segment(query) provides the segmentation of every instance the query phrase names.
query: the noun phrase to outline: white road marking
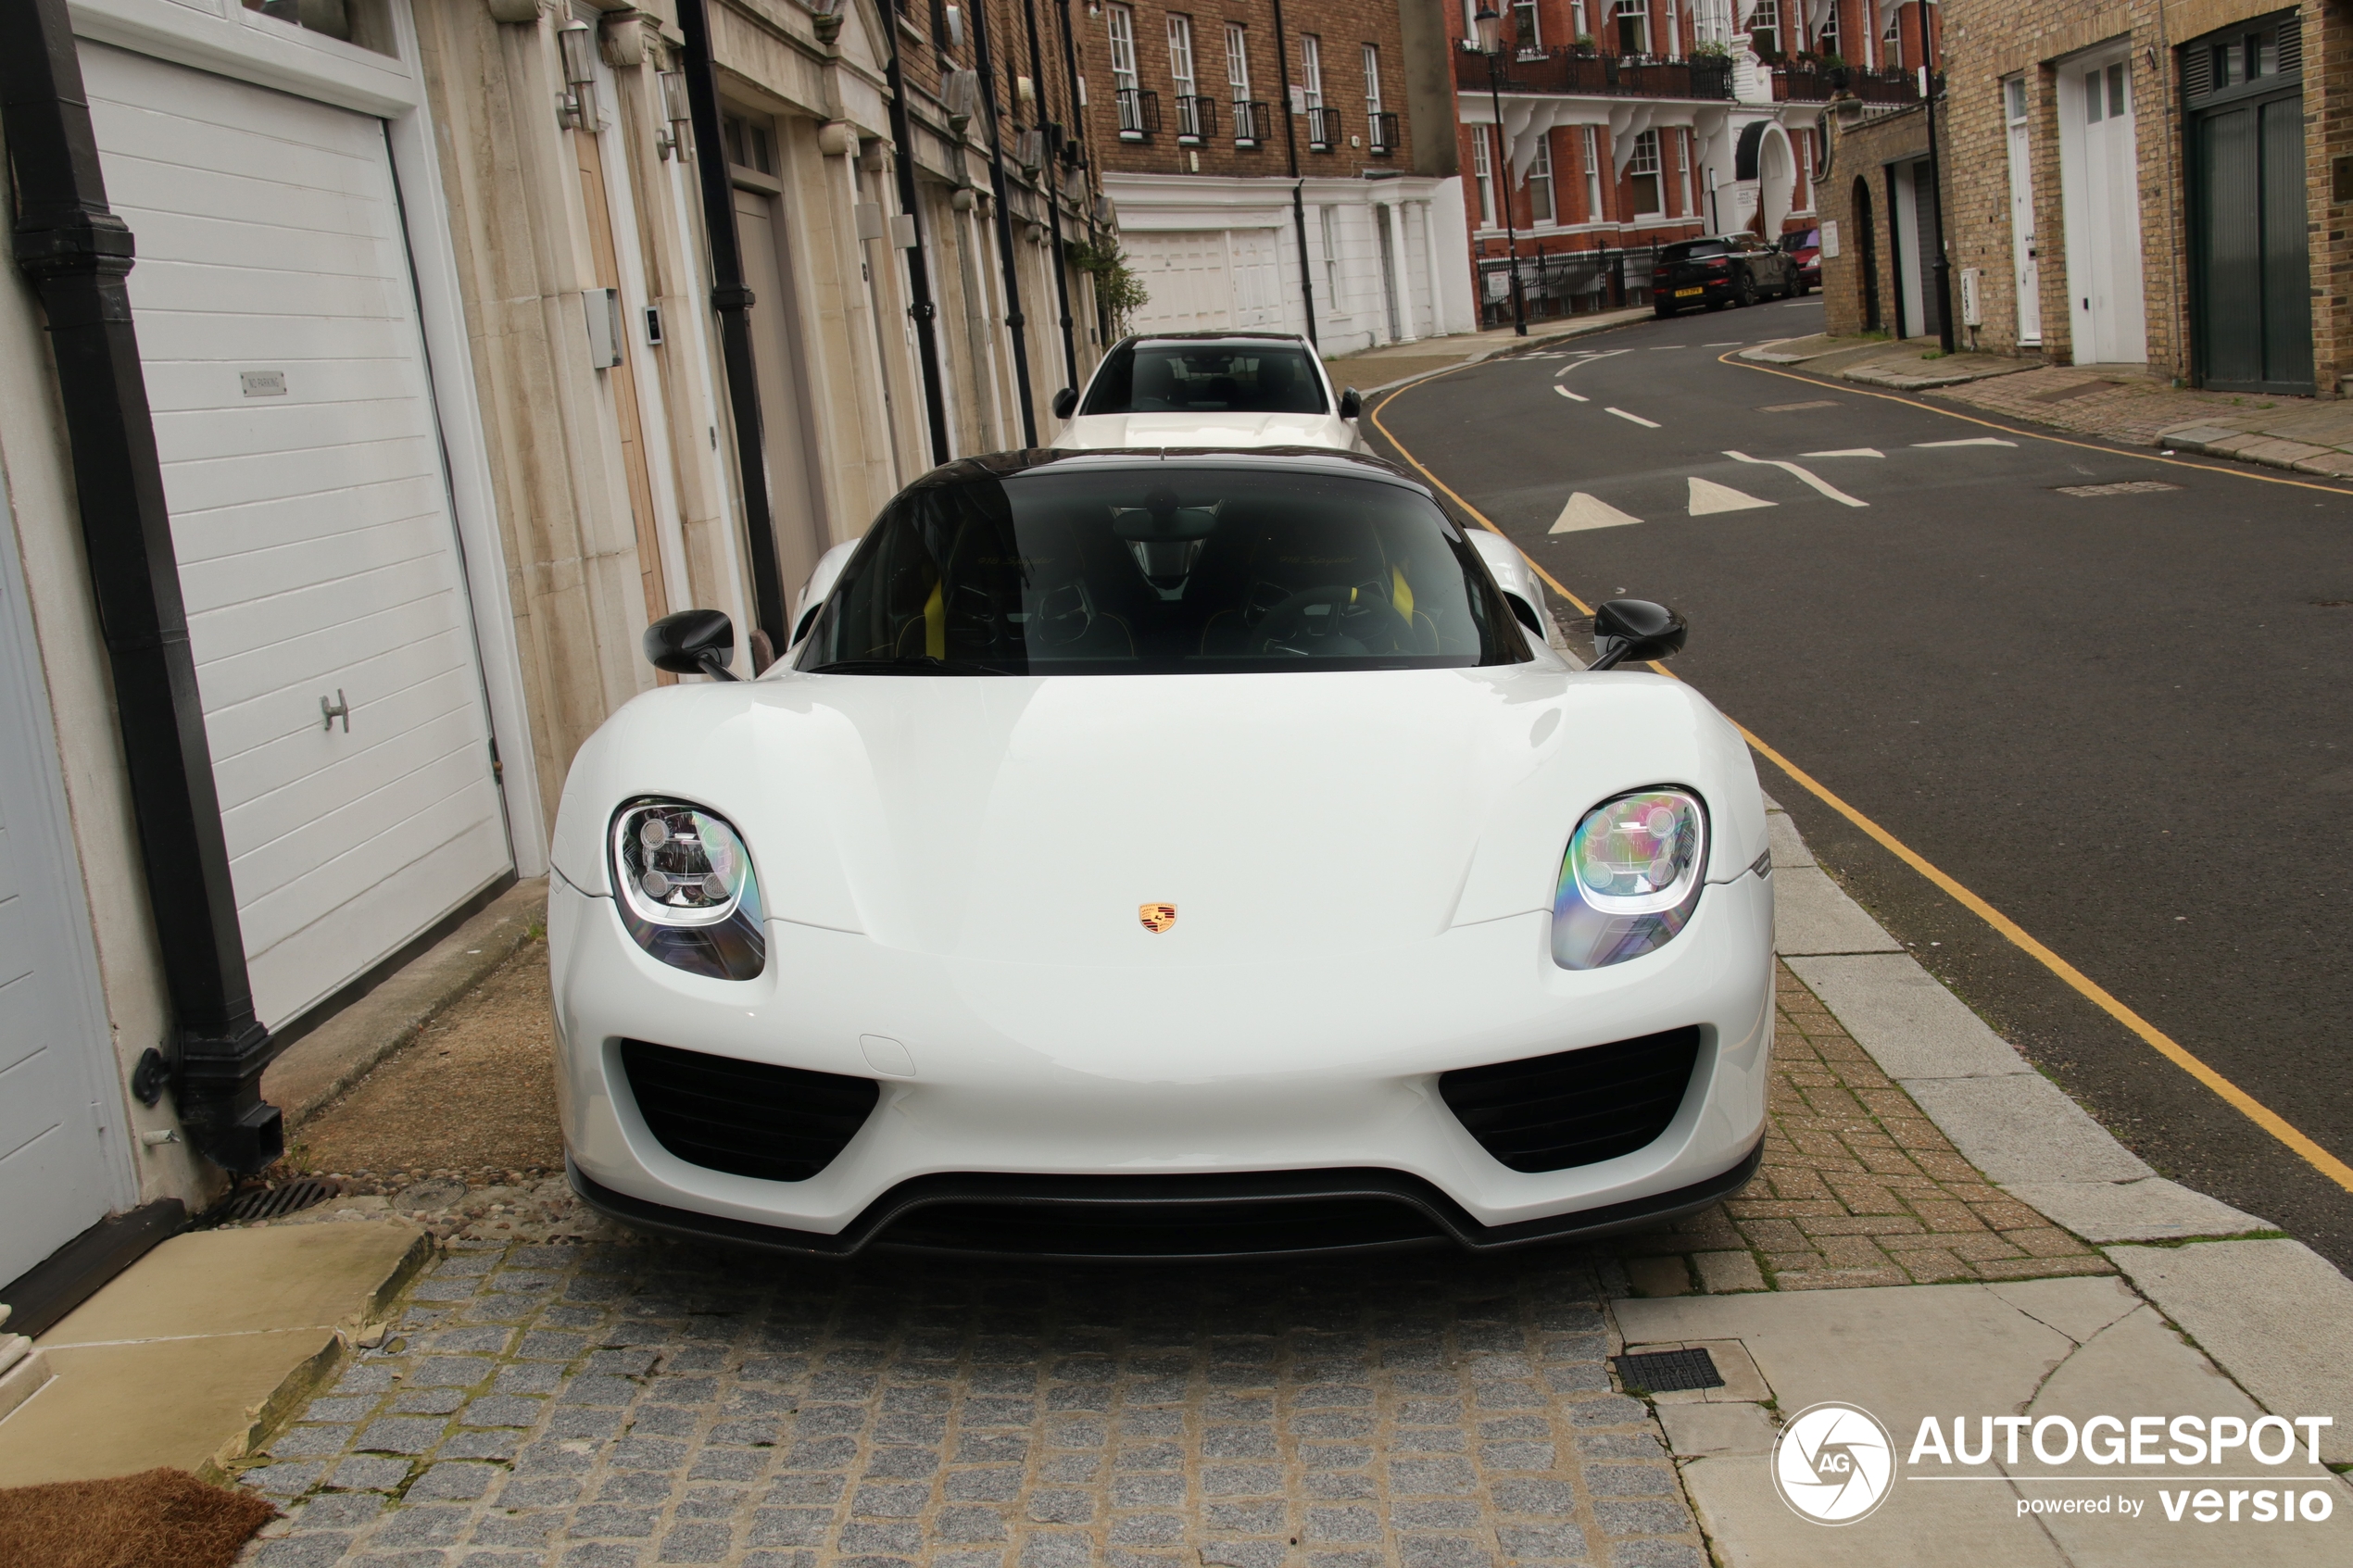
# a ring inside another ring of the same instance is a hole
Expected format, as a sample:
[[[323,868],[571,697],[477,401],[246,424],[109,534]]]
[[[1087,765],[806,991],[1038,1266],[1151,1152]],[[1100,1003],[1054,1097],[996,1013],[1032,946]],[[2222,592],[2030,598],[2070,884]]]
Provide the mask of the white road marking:
[[[1780,468],[1791,473],[1824,495],[1853,508],[1868,507],[1869,503],[1846,495],[1800,465],[1783,460],[1755,458],[1740,452],[1727,449],[1723,455],[1742,462]]]
[[[1984,446],[2015,447],[2017,444],[2011,441],[1996,438],[1986,437],[1951,440],[1912,444],[1917,448],[1931,448]]]
[[[1775,503],[1753,496],[1728,486],[1692,475],[1688,480],[1688,513],[1693,516],[1774,507]]]
[[[1572,495],[1548,533],[1553,534],[1634,524],[1643,521],[1610,506],[1587,493],[1579,492]]]
[[[1709,347],[1719,346],[1739,346],[1746,340],[1727,340],[1722,342],[1710,343],[1701,345]]]
[[[1554,390],[1559,395],[1568,399],[1579,402],[1590,402],[1590,398],[1573,392],[1564,386],[1556,385]]]
[[[1651,345],[1650,351],[1663,351],[1680,348],[1684,345]]]
[[[1557,377],[1584,365],[1601,359],[1630,352],[1627,349],[1605,351],[1579,351],[1579,356],[1554,373]]]
[[[1655,429],[1661,428],[1658,423],[1615,407],[1610,407],[1606,410],[1612,414],[1645,428]]]
[[[1803,457],[1814,458],[1883,458],[1884,453],[1875,448],[1863,447],[1857,448],[1828,450],[1801,453]]]

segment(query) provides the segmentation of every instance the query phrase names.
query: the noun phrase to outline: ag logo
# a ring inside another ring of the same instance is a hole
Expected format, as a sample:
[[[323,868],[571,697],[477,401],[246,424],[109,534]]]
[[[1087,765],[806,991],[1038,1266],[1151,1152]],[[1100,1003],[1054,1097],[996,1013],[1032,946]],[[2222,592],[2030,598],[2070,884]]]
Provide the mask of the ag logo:
[[[1837,1525],[1856,1522],[1876,1511],[1892,1488],[1895,1465],[1894,1443],[1884,1426],[1859,1407],[1826,1401],[1807,1408],[1792,1418],[1777,1438],[1771,1456],[1772,1481],[1784,1501],[1801,1516],[1820,1524]]]
[[[1176,923],[1177,913],[1176,907],[1170,903],[1146,903],[1139,906],[1139,917],[1144,927],[1155,935],[1166,932]]]

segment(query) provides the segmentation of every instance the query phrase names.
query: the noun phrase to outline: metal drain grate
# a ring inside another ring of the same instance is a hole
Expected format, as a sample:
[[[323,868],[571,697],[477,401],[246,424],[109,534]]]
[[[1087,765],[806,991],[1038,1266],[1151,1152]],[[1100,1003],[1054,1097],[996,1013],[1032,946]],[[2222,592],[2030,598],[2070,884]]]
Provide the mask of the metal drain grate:
[[[2054,487],[2057,493],[2080,497],[2087,497],[2162,493],[2181,489],[2179,485],[2156,481],[2137,481],[2107,483]]]
[[[313,1178],[304,1178],[272,1188],[243,1194],[232,1201],[222,1212],[222,1219],[243,1222],[272,1219],[308,1209],[338,1194],[337,1184]]]
[[[1687,1348],[1674,1350],[1622,1355],[1613,1359],[1613,1365],[1625,1389],[1640,1389],[1654,1393],[1719,1387],[1726,1386],[1708,1351],[1703,1348]]]

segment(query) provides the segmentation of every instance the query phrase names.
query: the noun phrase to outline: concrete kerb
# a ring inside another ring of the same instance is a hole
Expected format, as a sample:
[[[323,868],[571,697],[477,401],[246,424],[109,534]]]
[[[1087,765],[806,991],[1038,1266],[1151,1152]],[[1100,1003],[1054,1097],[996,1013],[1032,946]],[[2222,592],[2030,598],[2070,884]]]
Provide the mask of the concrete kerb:
[[[1762,1468],[1779,1411],[1833,1398],[1899,1411],[1931,1386],[1991,1413],[2144,1398],[2189,1411],[2218,1374],[2258,1409],[2290,1418],[2353,1409],[2353,1280],[2262,1220],[2158,1176],[1942,985],[1816,864],[1793,822],[1767,797],[1778,899],[1798,887],[1798,908],[1774,924],[1774,947],[1791,970],[1974,1167],[2015,1198],[2105,1251],[2130,1282],[2045,1278],[2004,1284],[1689,1296],[1612,1301],[1612,1338],[1641,1349],[1735,1339],[1768,1387],[1762,1401],[1658,1407],[1691,1501],[1720,1561],[1780,1561],[1800,1546],[1819,1562],[1825,1537],[1775,1503]],[[1946,1510],[1946,1487],[1903,1540],[1906,1551],[1984,1526]],[[2053,1561],[2148,1561],[2148,1537],[2120,1553],[2112,1542],[2040,1538]],[[2322,1457],[2338,1463],[2353,1457],[2353,1430],[2326,1427]],[[1888,1561],[1895,1541],[1873,1532],[1873,1547],[1856,1561]],[[1858,1354],[1876,1336],[1886,1357]]]

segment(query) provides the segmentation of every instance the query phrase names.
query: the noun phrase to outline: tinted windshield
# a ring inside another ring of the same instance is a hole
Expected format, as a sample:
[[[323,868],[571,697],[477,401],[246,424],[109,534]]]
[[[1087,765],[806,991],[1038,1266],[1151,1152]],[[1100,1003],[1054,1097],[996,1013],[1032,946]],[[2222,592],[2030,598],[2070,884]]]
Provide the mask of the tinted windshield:
[[[1667,245],[1660,253],[1662,262],[1668,263],[1690,259],[1728,255],[1729,246],[1722,240],[1705,240]]]
[[[1454,667],[1521,661],[1530,657],[1501,596],[1458,531],[1427,496],[1386,482],[1343,474],[1235,470],[1158,465],[952,479],[916,485],[893,501],[849,562],[794,663],[801,671],[880,674],[1117,674]]]
[[[1119,345],[1106,358],[1088,394],[1082,415],[1186,412],[1326,413],[1327,404],[1321,381],[1304,348],[1283,341],[1246,340],[1227,341],[1141,341]]]

